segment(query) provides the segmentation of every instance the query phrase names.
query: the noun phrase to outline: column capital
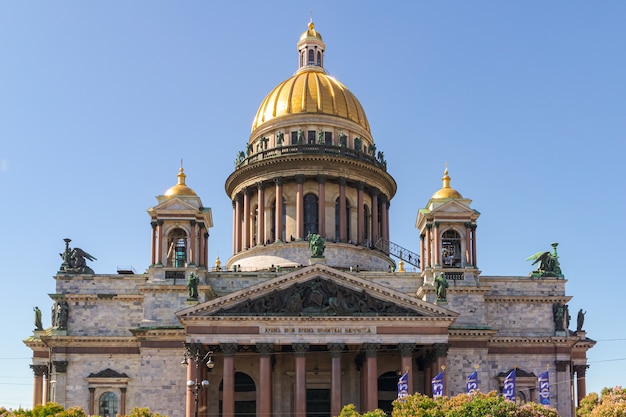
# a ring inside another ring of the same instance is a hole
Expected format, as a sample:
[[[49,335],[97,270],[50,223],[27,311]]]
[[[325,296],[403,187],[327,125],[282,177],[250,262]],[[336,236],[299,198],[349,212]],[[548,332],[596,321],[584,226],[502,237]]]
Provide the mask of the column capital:
[[[256,186],[258,190],[263,190],[264,188],[264,183],[261,181],[259,181],[255,183]]]
[[[237,352],[238,348],[237,344],[235,343],[220,343],[220,349],[222,353],[226,356],[230,356],[233,355]]]
[[[309,347],[310,347],[308,343],[295,343],[292,345],[294,353],[297,356],[303,356],[309,351]]]
[[[448,344],[440,343],[435,343],[433,346],[434,354],[438,357],[446,357],[449,346]]]
[[[470,222],[464,222],[464,227],[468,229],[470,229],[472,225],[472,223]]]
[[[283,177],[275,177],[273,180],[276,185],[282,185],[283,183]]]
[[[258,351],[260,356],[270,356],[274,351],[274,347],[272,343],[257,343],[256,346],[257,351]]]
[[[193,220],[189,220],[189,222],[191,226],[195,226],[197,223],[195,219],[191,219]]]
[[[152,229],[156,229],[158,222],[155,220],[154,220],[150,222],[150,224],[152,228]]]
[[[380,344],[374,343],[366,343],[363,345],[367,357],[375,357],[380,347]]]
[[[439,228],[441,222],[437,221],[435,221],[434,224],[435,228]]]
[[[431,230],[433,227],[433,223],[426,223],[425,227],[427,230]]]
[[[402,357],[411,357],[415,346],[415,344],[407,343],[400,343],[398,346],[401,356]]]
[[[357,181],[356,187],[358,191],[362,191],[364,190],[364,186],[363,182],[359,181],[358,183]]]
[[[339,185],[342,186],[346,186],[347,182],[347,179],[344,177],[339,177],[338,182]]]
[[[299,184],[303,184],[304,182],[304,175],[300,174],[299,174],[295,176],[296,183]]]
[[[157,223],[160,227],[161,226],[164,224],[164,220],[160,219],[157,219]]]
[[[329,343],[327,346],[329,351],[331,355],[331,357],[339,357],[343,351],[345,347],[345,344],[341,343]]]
[[[474,231],[477,229],[477,225],[476,223],[472,223],[471,226],[471,230]]]
[[[34,376],[39,377],[41,377],[48,374],[48,365],[42,364],[35,365],[31,364],[30,367],[33,372]]]
[[[318,184],[324,184],[326,181],[327,177],[324,175],[317,175],[317,180]]]
[[[54,368],[57,373],[66,373],[67,369],[68,361],[52,361]]]
[[[555,364],[557,372],[564,372],[568,371],[569,365],[570,365],[570,361],[556,361]]]

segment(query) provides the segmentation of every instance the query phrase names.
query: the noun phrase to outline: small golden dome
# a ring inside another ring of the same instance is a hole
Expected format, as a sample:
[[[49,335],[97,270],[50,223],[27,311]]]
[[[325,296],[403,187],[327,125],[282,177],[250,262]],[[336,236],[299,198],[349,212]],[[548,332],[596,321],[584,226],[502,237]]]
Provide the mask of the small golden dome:
[[[322,41],[322,36],[314,29],[314,25],[312,21],[308,23],[308,30],[304,32],[303,33],[300,38],[300,41],[304,40],[304,39],[313,37],[321,41]]]
[[[186,176],[184,172],[182,165],[177,176],[178,178],[178,183],[174,186],[169,189],[163,194],[168,197],[181,196],[198,196],[195,192],[185,184],[185,180]]]
[[[341,82],[329,76],[317,67],[307,67],[274,88],[265,98],[262,102],[253,121],[252,132],[258,127],[271,120],[289,116],[300,115],[304,113],[329,115],[344,118],[361,125],[366,131],[371,132],[364,109],[354,94],[349,91]]]
[[[443,187],[432,195],[431,199],[442,199],[459,198],[463,198],[459,192],[454,189],[450,187],[450,181],[451,179],[448,174],[448,170],[446,166],[442,180],[443,182]]]

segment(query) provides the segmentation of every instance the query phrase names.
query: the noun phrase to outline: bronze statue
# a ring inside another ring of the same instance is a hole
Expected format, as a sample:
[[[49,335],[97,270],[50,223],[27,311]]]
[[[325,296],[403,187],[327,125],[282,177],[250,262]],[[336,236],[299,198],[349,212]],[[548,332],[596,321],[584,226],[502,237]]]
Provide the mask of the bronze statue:
[[[448,281],[445,277],[444,273],[440,273],[435,276],[434,282],[435,290],[437,297],[437,301],[446,301],[447,293],[447,289],[449,285]]]
[[[69,308],[67,301],[63,300],[57,303],[57,310],[56,312],[57,316],[56,320],[57,328],[64,331],[67,327]]]
[[[94,274],[94,271],[86,265],[86,260],[93,261],[97,259],[88,253],[79,248],[70,248],[69,243],[72,239],[64,239],[66,246],[65,251],[59,254],[63,260],[60,270],[59,272],[73,274]]]
[[[284,135],[283,131],[278,131],[276,134],[276,145],[278,146],[282,146],[284,139]]]
[[[567,323],[568,317],[567,306],[563,304],[559,303],[555,303],[553,306],[553,312],[555,327],[555,331],[564,331],[568,328]]]
[[[302,129],[299,129],[297,133],[297,143],[299,144],[304,143],[304,133]]]
[[[587,311],[583,312],[583,309],[580,309],[577,315],[577,330],[575,331],[579,332],[582,331],[586,312]]]
[[[540,277],[562,277],[562,273],[558,259],[556,248],[559,243],[552,243],[553,252],[546,251],[538,252],[526,259],[528,261],[532,260],[533,261],[532,265],[539,263],[539,267],[530,274]]]
[[[312,253],[312,257],[319,258],[323,257],[323,255],[325,248],[325,240],[318,234],[311,234],[309,231],[307,238],[309,241],[309,247]]]
[[[34,319],[35,329],[36,331],[40,331],[43,330],[42,321],[42,314],[40,309],[36,306],[35,308],[34,306],[35,316],[35,321]]]
[[[188,277],[187,287],[189,292],[189,298],[192,299],[197,300],[198,298],[198,291],[199,277],[193,273],[191,273]]]

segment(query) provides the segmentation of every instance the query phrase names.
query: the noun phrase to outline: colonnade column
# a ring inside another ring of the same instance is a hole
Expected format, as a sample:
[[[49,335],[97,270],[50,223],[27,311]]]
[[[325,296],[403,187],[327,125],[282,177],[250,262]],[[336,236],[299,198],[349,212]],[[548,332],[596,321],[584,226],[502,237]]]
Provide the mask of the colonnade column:
[[[194,220],[190,220],[190,231],[189,254],[189,266],[197,265],[198,261],[197,256],[198,247],[198,243],[197,222]]]
[[[472,257],[471,242],[471,222],[465,222],[464,224],[466,231],[466,265],[473,265]]]
[[[477,225],[473,223],[471,227],[472,231],[472,252],[473,266],[477,268],[477,261],[476,242],[476,231]]]
[[[408,372],[408,382],[407,380],[408,388],[408,394],[411,395],[413,394],[413,366],[412,362],[413,356],[414,344],[400,343],[399,347],[401,359],[401,373]]]
[[[127,388],[125,387],[121,387],[123,388],[120,388],[121,395],[120,404],[120,414],[124,416],[125,414],[126,416],[126,400]]]
[[[378,406],[378,400],[377,361],[377,352],[380,344],[367,343],[369,344],[365,344],[366,356],[367,387],[366,400],[366,410],[375,410]]]
[[[152,236],[151,241],[151,265],[155,265],[156,261],[156,252],[157,230],[157,222],[152,220],[151,225]]]
[[[223,353],[223,381],[222,416],[225,417],[234,417],[234,389],[235,391],[234,382],[234,355],[237,350],[237,345],[233,343],[227,343],[223,344],[220,344],[220,348]]]
[[[238,193],[235,198],[234,205],[234,236],[233,243],[234,247],[233,250],[233,254],[238,253],[241,249],[241,197]]]
[[[331,357],[331,397],[330,406],[331,416],[339,416],[342,408],[341,371],[341,355],[344,349],[344,344],[329,344],[328,347]]]
[[[300,239],[304,238],[304,210],[303,191],[304,175],[296,175],[297,192],[296,193],[296,239]]]
[[[326,177],[322,175],[318,175],[317,179],[318,183],[318,234],[323,237],[326,237],[325,226],[325,185]]]
[[[301,343],[295,343],[293,347],[295,359],[295,382],[294,405],[294,411],[293,415],[296,417],[306,417],[306,356],[305,356],[309,349],[309,344]]]
[[[365,241],[364,230],[364,220],[365,222],[364,215],[364,185],[360,181],[357,185],[357,243],[361,244]]]
[[[373,190],[371,195],[372,201],[372,228],[371,232],[372,238],[372,243],[374,246],[377,242],[379,237],[379,230],[378,207],[378,191]]]
[[[193,390],[191,387],[187,387],[186,393],[185,414],[186,417],[194,417],[195,400]],[[187,376],[186,381],[196,381],[196,369],[193,363],[189,363],[187,366]]]
[[[34,374],[33,391],[33,407],[37,405],[41,405],[43,398],[43,389],[44,375],[47,371],[47,365],[29,365]]]
[[[388,216],[389,203],[386,196],[382,196],[381,199],[381,226],[382,232],[381,230],[382,238],[386,241],[384,242],[389,242]]]
[[[346,179],[342,177],[343,178],[339,178],[339,242],[347,242],[347,227],[346,204],[346,191],[345,193],[346,185]]]
[[[258,194],[257,199],[258,203],[257,216],[257,233],[256,244],[260,245],[264,244],[266,240],[265,231],[265,206],[264,187],[262,182],[257,182],[257,190]]]
[[[269,343],[260,343],[256,345],[259,353],[260,392],[259,398],[260,402],[259,407],[259,417],[268,417],[272,415],[272,374],[271,355],[273,352],[273,345]]]
[[[440,236],[440,222],[436,221],[435,223],[434,221],[434,242],[433,247],[435,259],[434,261],[435,265],[441,265],[441,257]]]
[[[576,407],[580,406],[580,402],[586,395],[586,370],[589,365],[576,365],[573,367],[576,374],[577,394],[577,402]]]
[[[283,207],[282,200],[283,202],[282,191],[282,177],[278,177],[274,179],[275,185],[275,193],[276,197],[275,206],[275,232],[274,241],[282,241],[283,221]]]
[[[243,195],[244,202],[243,203],[243,249],[250,249],[250,237],[251,233],[250,226],[250,197],[251,193],[250,189],[246,187],[244,190]]]
[[[90,387],[89,389],[88,387],[89,393],[89,398],[88,411],[90,416],[96,415],[95,414],[95,389],[94,387]]]
[[[447,357],[448,345],[446,344],[440,343],[434,345],[434,350],[436,359],[434,363],[435,368],[433,371],[433,375],[435,375],[447,367]],[[448,373],[444,372],[444,391],[443,395],[447,396],[449,391],[448,388],[448,379],[447,374]]]
[[[157,220],[157,264],[159,265],[163,265],[163,251],[167,249],[163,247],[163,220]]]
[[[432,255],[433,257],[432,250],[432,223],[428,223],[427,225],[426,223],[426,229],[425,252],[425,259],[421,260],[426,262],[424,266],[429,267],[431,267],[433,262]]]
[[[420,271],[424,271],[425,257],[425,246],[424,242],[425,238],[425,234],[420,234]]]

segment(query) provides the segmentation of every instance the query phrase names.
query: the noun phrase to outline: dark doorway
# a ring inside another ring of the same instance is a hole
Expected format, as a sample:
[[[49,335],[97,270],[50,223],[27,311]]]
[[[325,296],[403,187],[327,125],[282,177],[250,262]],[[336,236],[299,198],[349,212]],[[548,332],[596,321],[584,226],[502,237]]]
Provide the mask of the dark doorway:
[[[307,417],[330,417],[330,389],[307,389],[306,394],[306,403]]]

